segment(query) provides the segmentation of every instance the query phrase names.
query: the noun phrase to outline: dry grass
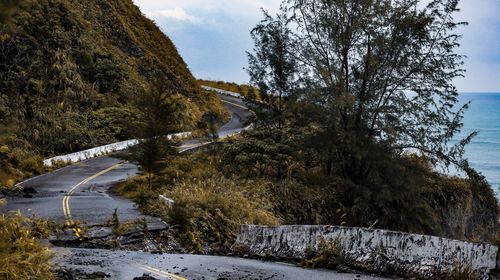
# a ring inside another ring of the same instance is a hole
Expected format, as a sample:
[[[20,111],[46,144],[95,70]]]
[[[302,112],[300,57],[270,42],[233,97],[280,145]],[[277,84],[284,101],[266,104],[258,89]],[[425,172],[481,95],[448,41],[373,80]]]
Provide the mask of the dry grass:
[[[176,156],[168,159],[169,165],[162,173],[154,177],[155,185],[154,191],[148,190],[145,178],[140,176],[118,186],[115,191],[135,201],[145,213],[160,217],[173,225],[176,230],[179,239],[188,251],[199,253],[224,253],[229,251],[230,246],[234,243],[236,235],[241,224],[258,224],[275,225],[280,223],[280,219],[272,212],[273,205],[269,198],[269,192],[272,185],[265,181],[251,181],[225,177],[215,169],[216,159],[204,153],[187,156]],[[174,207],[170,207],[157,198],[161,194],[175,201]]]
[[[116,208],[114,212],[108,221],[106,221],[105,225],[113,228],[113,233],[117,236],[122,236],[134,230],[140,229],[144,232],[148,232],[148,228],[147,221],[144,219],[139,219],[122,222],[119,219],[118,213]]]
[[[42,162],[43,158],[32,151],[28,143],[24,141],[20,140],[13,136],[0,136],[0,189],[2,186],[9,188],[13,186],[19,181],[35,175],[43,173],[45,169]]]
[[[455,268],[449,272],[448,272],[446,276],[441,279],[454,280],[476,280],[480,279],[479,275],[473,269],[468,266],[462,265],[460,265]]]
[[[206,243],[210,243],[212,248],[218,252],[227,252],[234,241],[241,224],[256,224],[275,225],[280,223],[279,219],[270,211],[271,205],[262,195],[266,187],[256,182],[237,182],[218,175],[204,180],[187,180],[179,183],[171,190],[165,192],[165,196],[172,198],[176,203],[168,213],[169,222],[179,228],[181,242],[194,252],[202,251]]]
[[[263,224],[276,225],[279,221],[270,211],[271,204],[263,198],[260,192],[265,191],[266,186],[257,182],[238,182],[222,177],[213,177],[206,180],[192,180],[182,182],[176,185],[171,191],[167,191],[165,195],[172,198],[180,204],[192,205],[203,211],[210,211],[216,209],[220,211],[227,217],[240,224]]]
[[[47,235],[49,231],[49,222],[41,220],[28,219],[18,214],[10,216],[0,216],[0,279],[55,279],[50,262],[52,253],[45,247],[39,244],[36,238],[43,237]]]
[[[500,233],[498,233],[490,239],[490,243],[498,247],[500,247]]]
[[[341,247],[339,244],[338,240],[322,240],[321,239],[317,253],[313,248],[308,248],[306,251],[306,259],[301,262],[301,266],[311,268],[319,268],[336,269],[345,262],[344,261]]]

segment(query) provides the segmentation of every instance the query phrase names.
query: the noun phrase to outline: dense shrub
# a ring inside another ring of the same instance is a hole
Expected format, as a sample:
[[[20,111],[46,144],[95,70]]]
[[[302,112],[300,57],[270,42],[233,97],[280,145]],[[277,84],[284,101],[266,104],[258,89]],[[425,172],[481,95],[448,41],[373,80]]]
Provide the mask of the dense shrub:
[[[364,166],[368,172],[355,181],[342,172],[341,163],[333,162],[332,167],[333,172],[329,175],[325,173],[321,165],[312,164],[304,154],[308,152],[298,141],[287,145],[295,152],[287,154],[285,164],[287,173],[285,178],[278,178],[276,170],[277,165],[275,152],[278,146],[271,137],[264,137],[257,131],[244,134],[241,138],[228,142],[221,153],[220,168],[227,177],[249,178],[258,177],[273,183],[270,191],[275,213],[287,224],[329,224],[378,228],[480,241],[488,241],[498,233],[500,228],[498,222],[499,212],[498,203],[491,188],[484,178],[470,168],[465,178],[449,176],[439,173],[428,162],[426,158],[408,154],[392,154],[374,146],[369,154],[365,155]]]
[[[41,156],[32,151],[32,147],[26,141],[20,140],[13,136],[9,137],[0,137],[0,187],[11,187],[18,181],[43,172],[45,171]]]

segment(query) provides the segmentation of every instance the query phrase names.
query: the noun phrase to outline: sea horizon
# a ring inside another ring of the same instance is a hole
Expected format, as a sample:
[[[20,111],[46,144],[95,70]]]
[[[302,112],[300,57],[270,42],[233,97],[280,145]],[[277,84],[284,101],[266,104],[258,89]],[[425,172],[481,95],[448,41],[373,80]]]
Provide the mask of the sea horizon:
[[[471,166],[486,177],[498,197],[500,198],[500,92],[460,92],[459,98],[460,104],[471,102],[469,109],[465,112],[463,121],[464,125],[461,131],[454,139],[453,143],[475,131],[479,134],[472,139],[471,143],[466,147],[465,157],[469,159]]]

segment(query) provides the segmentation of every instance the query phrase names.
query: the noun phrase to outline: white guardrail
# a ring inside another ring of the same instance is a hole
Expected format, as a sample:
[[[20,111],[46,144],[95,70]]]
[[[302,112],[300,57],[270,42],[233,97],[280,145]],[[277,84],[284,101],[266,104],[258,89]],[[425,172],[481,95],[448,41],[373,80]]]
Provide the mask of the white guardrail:
[[[215,92],[221,94],[237,98],[242,98],[242,96],[240,94],[224,90],[207,86],[201,86],[202,88],[206,90]]]
[[[53,166],[57,162],[63,162],[67,164],[79,162],[88,159],[96,157],[107,154],[113,152],[125,150],[130,147],[134,146],[138,144],[139,140],[135,139],[114,143],[101,146],[65,155],[58,156],[51,158],[43,160],[44,165],[49,167]],[[240,94],[206,86],[202,86],[203,89],[215,92],[221,94],[237,98],[243,98]],[[184,132],[168,135],[169,139],[176,138],[185,138],[191,136],[193,132]],[[237,134],[244,130],[250,129],[250,126],[230,134],[232,135]],[[196,147],[191,147],[185,150],[193,149],[200,147],[198,146]],[[203,143],[199,145],[202,146],[208,143]],[[184,150],[180,152],[184,152]]]
[[[59,162],[63,162],[68,164],[73,163],[96,157],[107,154],[112,152],[121,151],[138,144],[140,140],[135,139],[129,140],[110,144],[81,151],[65,155],[57,156],[52,158],[46,159],[43,162],[45,166],[51,167],[55,163]],[[184,132],[180,133],[173,134],[166,136],[170,139],[177,138],[185,138],[191,136],[192,132]]]

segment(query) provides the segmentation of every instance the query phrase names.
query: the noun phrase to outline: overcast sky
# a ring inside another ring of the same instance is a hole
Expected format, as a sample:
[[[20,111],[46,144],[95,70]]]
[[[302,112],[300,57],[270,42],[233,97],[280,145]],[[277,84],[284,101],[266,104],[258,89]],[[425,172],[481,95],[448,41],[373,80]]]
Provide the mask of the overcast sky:
[[[244,83],[248,82],[248,76],[243,68],[247,66],[247,58],[245,52],[252,48],[252,43],[249,32],[261,18],[260,7],[276,13],[281,0],[133,0],[141,9],[144,14],[153,19],[168,36],[172,39],[195,76],[199,78],[223,80]],[[459,31],[463,34],[462,45],[458,52],[467,56],[465,67],[467,71],[466,78],[457,80],[456,85],[461,92],[500,92],[500,0],[462,0],[460,4],[461,11],[457,19],[470,22],[468,26]]]

